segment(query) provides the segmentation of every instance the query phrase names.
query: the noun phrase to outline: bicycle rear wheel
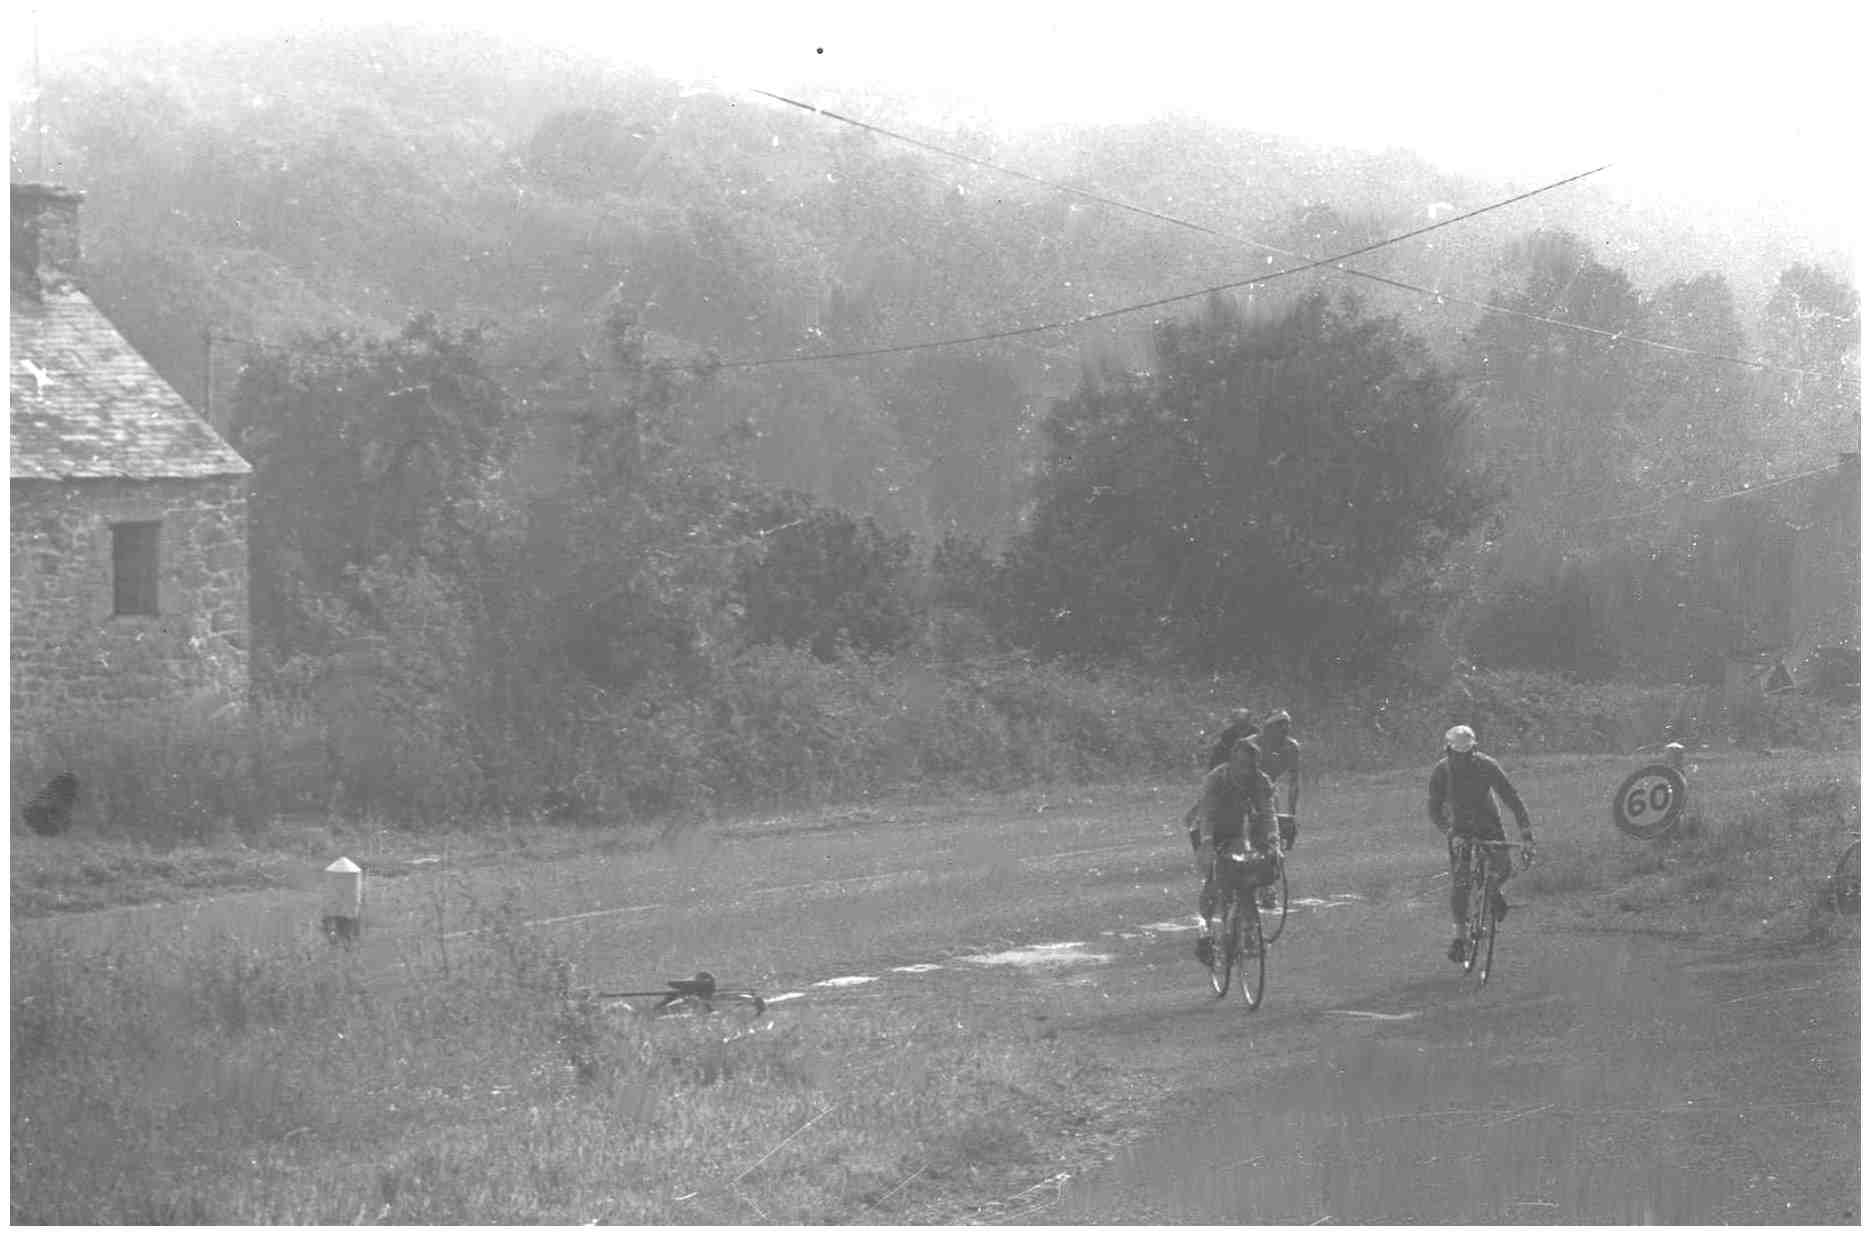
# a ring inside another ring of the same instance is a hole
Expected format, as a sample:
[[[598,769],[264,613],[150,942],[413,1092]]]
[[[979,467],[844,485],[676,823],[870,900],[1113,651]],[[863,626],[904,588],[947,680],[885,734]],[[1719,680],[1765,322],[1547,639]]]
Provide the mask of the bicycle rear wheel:
[[[1262,910],[1264,942],[1270,944],[1278,939],[1284,927],[1288,910],[1288,888],[1284,855],[1278,861],[1278,879],[1271,885],[1276,891],[1276,902],[1273,907]]]
[[[1219,925],[1209,956],[1209,974],[1212,990],[1217,998],[1224,997],[1227,993],[1238,944],[1237,932],[1234,926],[1240,915],[1237,899],[1231,889],[1220,893],[1222,903],[1216,921]]]
[[[1266,944],[1263,937],[1260,914],[1249,911],[1237,914],[1236,946],[1236,963],[1241,993],[1250,1011],[1257,1009],[1262,1001],[1265,989]]]

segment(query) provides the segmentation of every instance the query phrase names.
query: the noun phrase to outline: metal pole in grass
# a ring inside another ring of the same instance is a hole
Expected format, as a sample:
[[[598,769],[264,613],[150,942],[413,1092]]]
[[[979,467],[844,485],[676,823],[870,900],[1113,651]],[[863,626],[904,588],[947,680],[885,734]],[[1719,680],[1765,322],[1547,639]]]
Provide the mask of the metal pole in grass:
[[[364,898],[364,874],[361,868],[347,857],[340,857],[325,869],[323,930],[330,943],[352,945],[361,933]]]

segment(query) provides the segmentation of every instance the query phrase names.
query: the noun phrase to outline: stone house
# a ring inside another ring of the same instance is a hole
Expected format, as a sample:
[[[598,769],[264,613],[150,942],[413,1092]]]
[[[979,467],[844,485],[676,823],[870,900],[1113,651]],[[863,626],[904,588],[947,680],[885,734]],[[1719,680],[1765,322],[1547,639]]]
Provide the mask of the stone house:
[[[137,353],[77,285],[80,192],[48,184],[11,185],[10,443],[11,485],[11,718],[16,734],[79,717],[210,699],[244,704],[248,693],[249,581],[247,496],[251,467]]]

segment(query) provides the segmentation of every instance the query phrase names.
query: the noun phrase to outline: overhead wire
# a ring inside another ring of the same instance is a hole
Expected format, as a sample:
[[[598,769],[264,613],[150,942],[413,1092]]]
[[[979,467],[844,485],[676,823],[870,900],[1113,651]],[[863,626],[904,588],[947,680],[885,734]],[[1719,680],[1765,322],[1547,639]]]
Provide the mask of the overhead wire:
[[[711,363],[710,368],[741,369],[796,363],[867,358],[944,347],[983,343],[1029,335],[1070,329],[1095,322],[1253,286],[1339,262],[1435,231],[1555,190],[1605,170],[1608,163],[1415,229],[1359,246],[1345,252],[1263,274],[1051,322],[942,339],[833,352],[791,354]]]
[[[1256,248],[1300,261],[1299,265],[1240,280],[1051,322],[941,339],[829,352],[800,353],[727,360],[653,363],[653,367],[668,369],[745,369],[797,363],[856,359],[1015,339],[1036,334],[1054,332],[1321,269],[1432,298],[1605,339],[1614,344],[1627,344],[1815,380],[1859,385],[1859,378],[1850,374],[1833,374],[1655,340],[1476,298],[1345,265],[1349,259],[1460,222],[1603,171],[1608,164],[1498,202],[1342,253],[1319,259],[1259,239],[1240,236],[1130,202],[1004,166],[865,121],[757,88],[753,93],[960,162],[1231,243]],[[218,341],[308,355],[354,355],[327,349],[216,335]],[[536,372],[538,366],[498,366],[497,372]]]
[[[1301,264],[1246,278],[1055,321],[955,337],[832,352],[799,353],[742,359],[693,361],[681,363],[653,362],[651,368],[701,370],[747,369],[808,362],[859,359],[1011,339],[1069,329],[1138,312],[1254,286],[1337,263],[1409,240],[1569,185],[1606,170],[1608,163],[1394,236],[1387,237],[1326,258],[1314,259],[1264,245],[1259,246],[1299,259]],[[1050,187],[1068,191],[1177,225],[1195,228],[1234,242],[1255,244],[1162,214],[1008,169],[765,91],[756,93],[943,154]],[[311,355],[342,355],[330,350],[219,336],[220,341]],[[513,367],[509,372],[523,372],[523,367]]]
[[[1253,247],[1309,263],[1298,271],[1324,266],[1335,272],[1449,302],[1601,337],[1616,343],[1637,345],[1759,369],[1823,380],[1833,375],[1649,339],[1431,288],[1342,264],[1348,255],[1314,261],[1307,255],[1253,238],[1240,236],[1163,212],[995,163],[862,120],[760,89],[751,89],[754,94],[957,161],[1113,208],[1233,243]],[[1854,385],[1858,379],[1849,374],[1837,376]],[[1407,239],[1418,233],[1410,233],[1395,240]],[[1291,269],[1278,274],[1297,273]]]
[[[1748,485],[1740,489],[1717,495],[1679,499],[1634,512],[1582,521],[1580,526],[1592,526],[1631,520],[1690,506],[1712,505],[1757,495],[1767,490],[1795,482],[1838,472],[1844,465],[1835,463],[1824,467]]]
[[[1601,172],[1611,165],[1605,164],[1402,233],[1374,241],[1330,257],[1307,260],[1298,265],[1245,278],[1050,322],[948,338],[831,352],[800,353],[734,360],[689,361],[680,363],[652,362],[651,368],[698,370],[747,369],[787,364],[866,358],[988,342],[1062,330],[1266,283],[1326,266],[1418,237],[1553,191]],[[327,354],[318,349],[262,344],[287,351],[302,350],[312,354]],[[247,342],[236,339],[224,339],[228,342]]]

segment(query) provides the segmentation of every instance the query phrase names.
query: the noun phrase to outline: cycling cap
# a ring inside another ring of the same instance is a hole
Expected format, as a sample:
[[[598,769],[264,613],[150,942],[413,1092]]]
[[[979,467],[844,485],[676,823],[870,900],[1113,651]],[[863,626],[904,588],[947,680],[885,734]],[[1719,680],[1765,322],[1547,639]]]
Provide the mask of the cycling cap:
[[[1267,717],[1264,724],[1268,726],[1283,723],[1291,725],[1292,718],[1286,709],[1279,709]]]
[[[1448,748],[1457,752],[1468,752],[1475,746],[1476,736],[1472,728],[1466,725],[1458,725],[1448,730],[1445,735],[1445,743]]]

